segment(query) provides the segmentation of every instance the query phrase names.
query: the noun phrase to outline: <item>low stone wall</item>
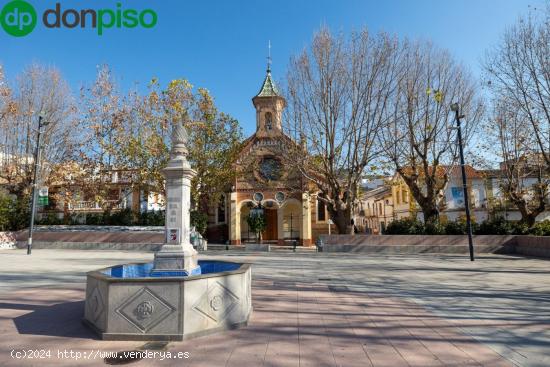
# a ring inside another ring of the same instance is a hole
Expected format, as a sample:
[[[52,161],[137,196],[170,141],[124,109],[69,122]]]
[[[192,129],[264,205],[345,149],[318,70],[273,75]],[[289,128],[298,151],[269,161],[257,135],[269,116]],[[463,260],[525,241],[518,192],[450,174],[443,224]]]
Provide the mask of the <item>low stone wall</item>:
[[[329,235],[323,235],[322,239],[324,244],[323,252],[330,252],[377,253],[394,254],[443,253],[468,253],[468,237],[464,235]],[[550,258],[550,237],[503,235],[473,235],[475,253],[518,254],[516,255]]]
[[[323,252],[344,252],[367,253],[408,254],[419,253],[468,253],[468,238],[464,235],[326,235],[321,237],[324,244]],[[514,253],[515,241],[516,236],[510,235],[475,235],[473,239],[476,253]]]
[[[514,253],[520,255],[537,257],[550,258],[550,237],[528,236],[517,236],[515,240]]]
[[[38,249],[43,248],[74,249],[118,250],[145,251],[158,251],[164,242],[164,227],[76,226],[39,226],[33,236],[33,247]],[[466,235],[358,235],[321,235],[324,245],[323,252],[343,252],[366,253],[399,254],[432,253],[468,253],[468,241]],[[476,253],[497,253],[550,258],[550,237],[503,235],[474,235],[474,247]],[[4,247],[12,247],[15,240],[18,248],[26,247],[28,231],[24,230],[16,233],[0,232],[0,249],[3,239],[5,243]],[[252,248],[248,243],[245,250],[252,251],[267,251],[267,246],[256,247]]]
[[[258,251],[269,252],[270,250],[270,246],[269,244],[253,243],[246,243],[245,246],[245,250],[248,251]]]
[[[164,227],[145,227],[99,226],[39,226],[33,234],[33,248],[74,248],[83,249],[83,245],[88,248],[101,249],[123,250],[127,249],[136,250],[147,250],[156,251],[164,242]],[[28,238],[28,230],[16,232],[17,247],[21,248],[26,247],[26,243]]]

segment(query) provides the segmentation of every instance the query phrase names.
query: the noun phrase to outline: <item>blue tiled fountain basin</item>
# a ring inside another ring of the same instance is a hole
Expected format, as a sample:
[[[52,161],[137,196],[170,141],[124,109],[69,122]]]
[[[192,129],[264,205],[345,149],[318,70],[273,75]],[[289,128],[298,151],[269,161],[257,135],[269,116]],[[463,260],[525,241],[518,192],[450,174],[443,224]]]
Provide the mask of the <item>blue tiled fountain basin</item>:
[[[161,274],[152,276],[151,271],[153,268],[153,263],[146,263],[144,264],[128,264],[115,266],[102,271],[103,274],[114,278],[132,278],[163,277],[169,277],[188,276],[182,272],[164,272]],[[198,261],[199,267],[193,271],[191,275],[202,275],[206,274],[237,270],[242,265],[237,263],[230,263],[218,261]]]

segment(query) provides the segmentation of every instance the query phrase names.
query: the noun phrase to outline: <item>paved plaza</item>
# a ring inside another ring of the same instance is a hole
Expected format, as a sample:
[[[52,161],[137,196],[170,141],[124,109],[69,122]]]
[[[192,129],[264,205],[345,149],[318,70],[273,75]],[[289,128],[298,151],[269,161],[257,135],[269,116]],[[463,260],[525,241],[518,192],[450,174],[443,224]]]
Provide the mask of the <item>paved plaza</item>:
[[[202,259],[224,259],[253,263],[253,315],[248,327],[182,342],[172,342],[165,346],[146,346],[144,342],[121,342],[103,341],[81,324],[84,304],[85,272],[115,264],[152,260],[153,253],[61,250],[35,250],[31,257],[22,250],[5,250],[0,252],[0,366],[56,366],[105,365],[102,353],[151,349],[176,356],[178,352],[187,352],[186,357],[170,358],[165,354],[132,362],[131,366],[171,365],[184,366],[512,366],[550,366],[550,261],[544,260],[492,255],[481,256],[472,264],[466,256],[425,255],[421,256],[382,256],[347,254],[321,254],[212,252],[200,255]],[[42,358],[16,359],[10,355],[27,350],[49,351],[49,357],[43,352]]]

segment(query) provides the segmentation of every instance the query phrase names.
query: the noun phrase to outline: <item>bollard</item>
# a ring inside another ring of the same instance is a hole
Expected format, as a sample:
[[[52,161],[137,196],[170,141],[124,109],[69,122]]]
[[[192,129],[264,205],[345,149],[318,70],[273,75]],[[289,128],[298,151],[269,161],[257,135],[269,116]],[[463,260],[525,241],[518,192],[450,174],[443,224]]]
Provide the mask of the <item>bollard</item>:
[[[323,252],[323,245],[324,245],[322,240],[320,237],[316,240],[316,245],[318,253],[319,252]]]

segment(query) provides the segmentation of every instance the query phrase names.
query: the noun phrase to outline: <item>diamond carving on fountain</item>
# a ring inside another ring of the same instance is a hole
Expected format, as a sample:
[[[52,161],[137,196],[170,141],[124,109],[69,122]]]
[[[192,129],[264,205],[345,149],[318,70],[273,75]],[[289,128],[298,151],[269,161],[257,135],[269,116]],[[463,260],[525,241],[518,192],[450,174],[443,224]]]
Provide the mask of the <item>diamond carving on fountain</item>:
[[[126,300],[123,303],[116,311],[116,312],[134,326],[141,332],[145,332],[161,322],[177,309],[171,305],[159,295],[145,287],[143,288]]]

